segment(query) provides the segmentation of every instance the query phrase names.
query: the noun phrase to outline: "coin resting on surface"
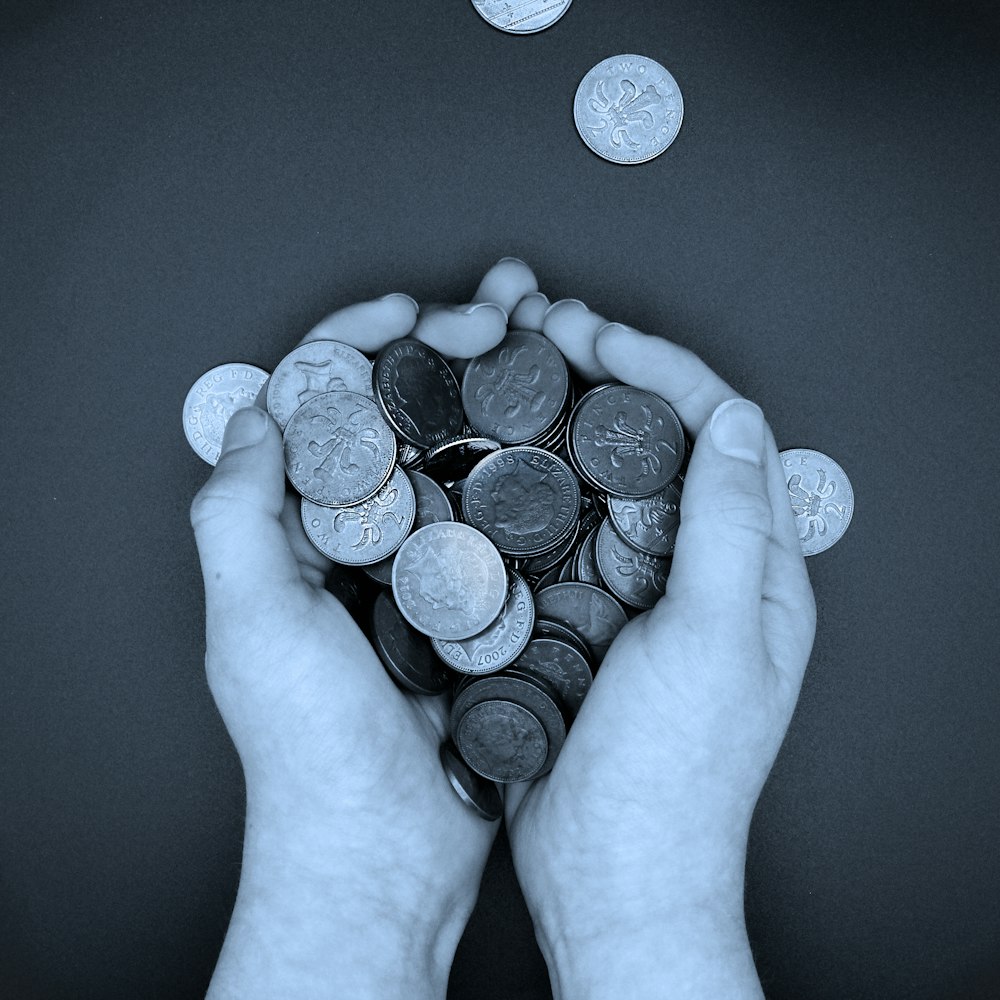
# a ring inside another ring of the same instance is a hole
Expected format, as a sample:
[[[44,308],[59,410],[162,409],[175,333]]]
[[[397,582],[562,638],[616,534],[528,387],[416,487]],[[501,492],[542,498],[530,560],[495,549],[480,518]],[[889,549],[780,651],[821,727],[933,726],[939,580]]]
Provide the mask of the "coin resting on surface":
[[[197,455],[213,467],[219,460],[225,427],[229,419],[236,410],[253,404],[268,378],[267,372],[255,366],[241,363],[227,363],[213,368],[201,376],[188,391],[183,406],[183,426],[186,438]]]
[[[854,508],[854,492],[846,473],[838,463],[828,456],[816,450],[797,448],[780,451],[779,455],[803,554],[809,556],[825,551],[841,539],[850,523]]]
[[[569,7],[573,0],[472,0],[474,9],[492,26],[502,31],[513,34],[527,34],[539,32],[549,27],[561,18]]]
[[[635,164],[645,162],[663,153],[676,138],[683,118],[683,100],[677,82],[666,68],[648,57],[632,54],[623,54],[608,58],[597,64],[583,77],[575,95],[573,107],[574,121],[580,137],[591,150],[604,159],[617,164]]]

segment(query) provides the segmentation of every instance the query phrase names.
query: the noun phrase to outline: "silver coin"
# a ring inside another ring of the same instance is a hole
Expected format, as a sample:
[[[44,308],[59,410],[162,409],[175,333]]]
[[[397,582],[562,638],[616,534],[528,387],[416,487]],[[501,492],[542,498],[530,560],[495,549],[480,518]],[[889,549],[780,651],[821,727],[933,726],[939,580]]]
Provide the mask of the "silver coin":
[[[221,453],[221,446],[226,424],[236,410],[253,404],[268,378],[267,372],[255,366],[241,363],[228,363],[216,367],[203,374],[187,393],[183,407],[183,425],[186,438],[197,455],[212,466],[216,465]]]
[[[481,675],[495,672],[509,665],[523,652],[529,641],[534,625],[534,604],[530,587],[520,574],[512,572],[509,593],[503,609],[495,623],[483,632],[462,641],[448,641],[437,638],[431,638],[431,646],[440,658],[454,670],[471,675]]]
[[[336,341],[316,340],[299,345],[281,360],[272,374],[267,389],[267,409],[282,430],[296,409],[314,396],[331,391],[350,391],[374,398],[372,383],[372,364],[361,352],[350,346]]]
[[[480,433],[503,444],[524,444],[548,431],[559,417],[567,401],[570,384],[568,369],[561,353],[546,337],[533,331],[511,330],[497,347],[473,359],[466,370],[462,383],[462,399],[469,423]]]
[[[484,677],[466,678],[470,682],[455,696],[450,719],[451,731],[454,736],[466,712],[473,706],[485,702],[506,702],[522,708],[541,723],[547,748],[544,763],[535,776],[547,773],[554,764],[566,737],[566,719],[556,693],[548,682],[528,676],[518,677],[507,675],[506,671]],[[505,758],[516,755],[522,734],[507,732],[507,726],[499,725],[496,733],[499,752]],[[469,760],[470,766],[476,766]]]
[[[547,638],[533,638],[514,665],[516,669],[541,678],[552,685],[565,707],[569,718],[575,717],[594,680],[587,657],[571,645],[557,639]]]
[[[396,439],[373,401],[363,395],[351,392],[334,391],[317,395],[298,408],[289,420],[284,432],[284,452],[286,473],[291,484],[305,497],[324,506],[347,506],[369,498],[383,486],[394,467],[396,455]]]
[[[665,593],[669,563],[668,559],[640,553],[621,539],[608,517],[603,523],[598,533],[596,547],[596,560],[600,574],[609,590],[623,602],[633,607],[645,610],[653,607],[657,600]]]
[[[412,693],[431,696],[444,693],[450,687],[451,679],[449,672],[433,653],[425,636],[414,629],[403,619],[391,597],[384,591],[377,595],[372,608],[372,645],[390,676],[402,687]]]
[[[647,161],[661,154],[676,139],[683,116],[683,101],[677,82],[662,65],[646,57],[633,54],[622,54],[605,59],[590,70],[581,81],[574,98],[574,119],[578,133],[589,148],[605,160],[620,164],[633,164]]]
[[[454,729],[453,738],[464,760],[474,771],[491,780],[506,783],[527,780],[537,775],[547,760],[548,742],[543,724],[530,710],[519,704],[502,700],[486,700],[473,705],[464,712]]]
[[[593,671],[594,665],[591,656],[591,651],[581,636],[564,622],[554,619],[547,619],[536,615],[532,638],[541,638],[557,639],[571,646],[587,658],[589,665]]]
[[[389,557],[397,550],[414,525],[416,506],[414,491],[407,474],[397,467],[385,485],[370,498],[355,504],[333,508],[317,504],[304,496],[301,500],[301,518],[307,537],[320,552],[337,563],[359,566],[376,563]]]
[[[551,453],[528,447],[509,447],[480,461],[470,474],[462,493],[462,510],[464,519],[491,539],[501,552],[514,556],[530,556],[549,551],[575,529],[579,517],[580,489],[575,476],[566,463]]]
[[[507,576],[502,557],[490,540],[474,528],[461,523],[439,522],[422,528],[410,535],[397,552],[393,565],[392,590],[401,612],[411,624],[426,635],[453,640],[466,639],[485,630],[501,613],[507,597]]]
[[[451,741],[447,740],[440,746],[440,758],[443,771],[453,789],[462,802],[484,819],[491,822],[501,818],[503,811],[503,801],[497,785],[473,771],[462,759],[458,750]]]
[[[646,498],[626,498],[609,496],[609,512],[613,525],[623,539],[639,551],[656,556],[667,556],[673,552],[680,521],[680,506],[681,494],[674,481],[661,491]]]
[[[575,469],[596,488],[618,496],[634,498],[652,495],[665,488],[675,477],[684,455],[684,433],[676,413],[662,398],[653,393],[622,384],[606,384],[595,388],[580,400],[574,411],[568,436]]]
[[[573,0],[473,0],[474,9],[492,26],[504,32],[515,34],[527,34],[539,32],[549,27],[561,18],[569,7]]]
[[[426,449],[458,435],[463,425],[463,412],[459,387],[454,375],[444,359],[433,349],[414,339],[404,338],[386,345],[377,355],[373,367],[373,383],[376,400],[385,418],[399,436],[416,447]]]
[[[590,649],[595,664],[599,666],[612,642],[628,621],[624,610],[615,598],[598,587],[583,583],[570,582],[553,585],[537,592],[535,598],[537,611],[540,616],[565,622],[585,639]]]
[[[427,476],[419,472],[408,470],[406,476],[412,486],[415,499],[415,516],[411,530],[415,531],[429,524],[454,520],[454,512],[450,501],[440,486]],[[395,552],[379,562],[363,567],[366,574],[384,586],[391,586],[392,565],[395,557]]]
[[[585,537],[577,552],[574,567],[574,578],[579,582],[591,584],[595,586],[602,586],[602,581],[596,564],[596,540],[600,525],[598,523]]]
[[[843,536],[852,518],[854,507],[854,494],[852,486],[843,468],[829,456],[811,449],[787,449],[779,454],[804,556],[815,555],[831,547]]]

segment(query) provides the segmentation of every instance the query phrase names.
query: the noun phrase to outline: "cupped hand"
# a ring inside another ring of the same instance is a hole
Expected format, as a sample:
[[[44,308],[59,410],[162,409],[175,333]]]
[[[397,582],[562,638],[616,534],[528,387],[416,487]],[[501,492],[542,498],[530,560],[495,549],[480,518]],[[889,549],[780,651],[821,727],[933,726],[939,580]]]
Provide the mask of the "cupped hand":
[[[323,583],[332,564],[309,544],[301,524],[298,497],[285,487],[281,430],[261,407],[236,411],[227,426],[220,461],[190,509],[205,582],[208,683],[244,766],[247,796],[247,822],[240,896],[215,979],[247,988],[235,969],[263,961],[254,907],[286,878],[317,897],[311,919],[315,926],[330,917],[333,939],[311,968],[328,982],[333,967],[352,996],[371,984],[348,974],[351,954],[380,956],[387,969],[408,962],[425,984],[444,978],[477,894],[479,881],[497,826],[475,816],[454,796],[437,756],[447,728],[447,699],[412,696],[395,687],[362,631]],[[508,312],[537,286],[527,265],[504,259],[486,274],[473,302],[464,307],[437,307],[419,313],[415,301],[400,293],[345,308],[322,321],[304,339],[335,339],[372,353],[396,338],[413,335],[451,356],[471,356],[493,347],[505,335]],[[259,968],[255,988],[266,994],[268,972]]]
[[[606,321],[575,300],[562,300],[545,311],[541,328],[588,381],[618,380],[656,393],[672,405],[695,443],[683,486],[680,525],[665,597],[627,625],[612,644],[550,775],[508,789],[506,818],[518,876],[559,996],[759,996],[743,925],[742,892],[746,842],[754,806],[779,749],[795,705],[814,635],[815,606],[772,433],[758,408],[740,397],[692,353],[674,344]]]

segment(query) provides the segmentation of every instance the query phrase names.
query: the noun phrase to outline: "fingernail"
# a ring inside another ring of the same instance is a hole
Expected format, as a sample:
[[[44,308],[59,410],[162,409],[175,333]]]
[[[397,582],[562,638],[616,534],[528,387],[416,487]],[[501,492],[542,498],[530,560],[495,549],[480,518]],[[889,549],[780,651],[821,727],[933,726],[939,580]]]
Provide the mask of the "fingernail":
[[[711,419],[709,431],[712,442],[719,451],[731,457],[760,465],[763,459],[764,445],[764,420],[762,412],[755,404],[747,400],[738,398],[726,402],[717,407]]]
[[[416,312],[419,313],[419,304],[410,296],[404,293],[391,293],[381,297],[379,301],[383,301],[394,298],[401,298],[411,303]]]
[[[510,256],[501,258],[497,263],[501,263],[509,261],[521,264],[527,267],[528,266],[525,261],[524,261],[519,258]]]
[[[569,298],[565,298],[556,301],[549,305],[543,316],[543,321],[551,313],[559,307],[565,304],[570,303],[577,305],[586,310],[587,308],[584,302],[577,299]]]
[[[508,319],[508,314],[500,305],[490,302],[484,302],[472,306],[466,309],[461,311],[461,315],[470,315],[478,310],[486,308],[492,309],[497,311],[503,316],[505,325]]]
[[[262,441],[266,433],[269,419],[268,414],[263,410],[255,406],[247,406],[236,410],[232,415],[226,425],[220,453],[225,454],[236,449],[255,445]]]
[[[596,333],[595,340],[599,339],[608,334],[618,338],[624,338],[631,340],[635,343],[641,343],[646,337],[646,335],[633,330],[617,322],[609,322],[599,328]]]

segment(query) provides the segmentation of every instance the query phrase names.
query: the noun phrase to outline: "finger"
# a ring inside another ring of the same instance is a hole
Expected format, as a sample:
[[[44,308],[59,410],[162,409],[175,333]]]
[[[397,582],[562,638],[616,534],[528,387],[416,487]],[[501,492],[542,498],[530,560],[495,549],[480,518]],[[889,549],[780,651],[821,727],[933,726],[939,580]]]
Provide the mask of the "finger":
[[[542,292],[534,292],[524,296],[510,314],[508,326],[512,329],[520,329],[542,333],[544,315],[550,304],[548,299]]]
[[[559,349],[573,369],[582,377],[591,382],[609,381],[609,371],[595,354],[595,341],[598,331],[607,326],[607,320],[588,309],[584,303],[574,299],[564,299],[552,304],[544,315],[542,331]]]
[[[408,335],[413,331],[419,311],[417,303],[409,296],[402,293],[391,293],[379,299],[350,305],[327,316],[308,332],[300,343],[305,343],[316,340],[336,340],[354,347],[363,352],[374,353],[392,341]]]
[[[272,599],[275,588],[303,584],[299,565],[279,518],[286,499],[281,431],[267,413],[254,406],[237,410],[226,425],[220,459],[208,481],[194,498],[190,512],[205,582],[207,615],[210,626],[220,612],[237,611],[241,620]]]
[[[596,357],[612,376],[621,381],[656,393],[673,407],[688,433],[695,437],[720,404],[739,395],[692,352],[660,337],[643,334],[621,324],[611,323],[601,329],[597,335],[595,346]]]
[[[490,350],[498,344],[506,334],[508,317],[505,309],[496,303],[485,302],[469,306],[431,305],[422,308],[413,333],[414,337],[431,347],[446,357],[470,358]]]
[[[302,578],[310,585],[318,588],[322,588],[332,565],[332,560],[322,554],[311,542],[306,534],[302,520],[302,500],[298,494],[286,489],[280,520],[290,547],[299,565]]]
[[[512,257],[504,257],[487,271],[472,298],[472,304],[487,302],[498,304],[509,316],[524,297],[538,290],[537,279],[528,265],[522,260]]]
[[[763,414],[755,404],[740,398],[726,401],[715,409],[704,432],[696,439],[681,497],[681,516],[668,586],[669,602],[685,604],[698,610],[698,614],[739,627],[759,624],[766,561],[774,517],[768,485],[767,441]]]
[[[768,550],[764,576],[762,610],[771,633],[782,636],[786,641],[776,646],[771,655],[776,667],[788,676],[797,691],[810,654],[815,634],[816,614],[815,600],[788,493],[786,477],[773,436],[768,428],[766,436],[768,472],[768,489],[773,511],[772,540]]]
[[[487,271],[468,305],[449,305],[435,304],[424,306],[413,335],[448,358],[470,358],[490,350],[501,342],[507,331],[509,315],[524,297],[537,291],[537,281],[529,266],[518,258],[508,257],[500,260]]]

